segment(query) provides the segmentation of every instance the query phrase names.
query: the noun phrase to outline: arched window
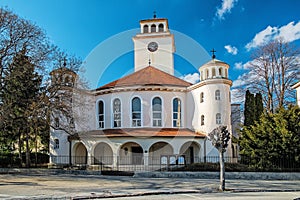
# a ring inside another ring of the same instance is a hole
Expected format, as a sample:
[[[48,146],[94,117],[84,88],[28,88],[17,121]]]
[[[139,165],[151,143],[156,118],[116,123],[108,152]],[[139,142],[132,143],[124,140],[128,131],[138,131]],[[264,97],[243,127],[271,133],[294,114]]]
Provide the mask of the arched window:
[[[164,32],[164,25],[163,24],[159,24],[158,29],[159,27],[159,32]]]
[[[69,79],[70,81],[69,76],[66,76],[65,79],[65,84],[68,85],[69,85]]]
[[[55,128],[59,128],[60,124],[59,126],[59,118],[57,116],[55,119],[55,125],[54,123]]]
[[[215,100],[220,100],[220,90],[216,90],[215,93]]]
[[[157,25],[153,24],[151,26],[151,32],[156,32],[156,26]]]
[[[173,101],[173,127],[181,127],[182,125],[182,118],[181,114],[182,116],[181,111],[182,113],[181,104],[181,100],[179,98],[175,98]]]
[[[201,115],[201,126],[205,125],[204,124],[204,119],[205,121],[204,116],[205,115]]]
[[[206,73],[206,79],[210,78],[209,77],[209,70],[207,68]]]
[[[200,103],[203,103],[204,101],[204,93],[202,91],[200,94]]]
[[[215,77],[216,76],[216,72],[215,68],[212,68],[212,77]]]
[[[144,25],[143,29],[143,33],[148,33],[149,29],[148,25]]]
[[[221,115],[222,114],[218,113],[216,115],[216,124],[221,124],[222,123],[221,119]]]
[[[113,116],[114,118],[113,127],[121,127],[121,103],[120,99],[115,99],[113,102]]]
[[[59,139],[54,139],[54,149],[59,149]]]
[[[222,72],[222,68],[219,68],[219,76],[223,77],[221,76],[223,76]]]
[[[158,127],[162,126],[162,102],[160,98],[159,97],[155,97],[152,101],[152,114],[153,122],[153,126],[158,126]]]
[[[132,126],[135,127],[140,127],[141,125],[141,102],[140,98],[136,97],[132,99]]]
[[[103,101],[99,101],[98,104],[98,128],[104,128],[104,105]]]

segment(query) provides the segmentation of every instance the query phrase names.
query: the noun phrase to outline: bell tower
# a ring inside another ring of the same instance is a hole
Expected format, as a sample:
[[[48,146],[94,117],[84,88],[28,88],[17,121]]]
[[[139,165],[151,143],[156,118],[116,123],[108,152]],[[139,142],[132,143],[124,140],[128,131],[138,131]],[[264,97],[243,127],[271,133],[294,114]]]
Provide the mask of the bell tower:
[[[134,58],[135,72],[150,65],[168,73],[174,76],[174,60],[173,53],[175,52],[174,35],[170,33],[168,25],[168,20],[164,18],[156,18],[156,14],[154,14],[153,19],[141,20],[140,23],[140,33],[133,37],[134,47]]]

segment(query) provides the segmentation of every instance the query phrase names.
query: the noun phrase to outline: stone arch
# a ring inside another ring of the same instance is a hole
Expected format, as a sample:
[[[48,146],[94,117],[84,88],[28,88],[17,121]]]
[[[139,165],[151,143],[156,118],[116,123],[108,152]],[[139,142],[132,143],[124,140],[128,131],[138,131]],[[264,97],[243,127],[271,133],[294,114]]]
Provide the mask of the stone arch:
[[[144,164],[144,160],[143,153],[144,151],[141,145],[135,142],[125,142],[120,148],[118,152],[119,158],[119,164],[123,165],[125,164],[142,165]]]
[[[161,24],[159,24],[158,29],[159,27],[159,32],[164,32],[164,26],[161,22]]]
[[[161,142],[157,142],[151,145],[149,149],[149,164],[160,164],[161,155],[162,156],[167,155],[173,155],[174,150],[173,149],[172,145],[166,142],[160,141]]]
[[[149,28],[148,25],[144,25],[143,28],[143,33],[148,33],[149,32]]]
[[[74,159],[74,163],[77,164],[87,164],[87,149],[83,143],[81,142],[79,142],[74,145],[74,155],[75,155]]]
[[[156,32],[156,26],[157,25],[153,24],[151,26],[151,33]]]
[[[108,144],[104,142],[100,142],[95,146],[93,155],[94,160],[94,164],[105,164],[109,165],[113,164],[113,152],[112,148]]]
[[[199,143],[198,143],[194,141],[188,141],[181,146],[180,151],[180,155],[184,155],[186,164],[190,164],[195,162],[199,162],[200,156],[200,147]]]

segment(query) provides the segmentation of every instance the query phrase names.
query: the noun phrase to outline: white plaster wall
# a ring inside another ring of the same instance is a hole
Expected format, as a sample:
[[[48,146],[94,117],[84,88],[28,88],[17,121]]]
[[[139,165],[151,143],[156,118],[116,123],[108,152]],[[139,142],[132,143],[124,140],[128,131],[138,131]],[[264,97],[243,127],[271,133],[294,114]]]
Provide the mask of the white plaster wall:
[[[173,52],[175,51],[174,42],[174,38],[172,34],[163,34],[163,36],[161,36],[162,32],[158,37],[148,36],[150,37],[135,37],[133,38],[134,44],[134,55],[135,71],[137,71],[148,66],[149,66],[149,58],[151,62],[151,64],[150,65],[168,73],[172,75],[174,74],[174,67]],[[148,51],[148,44],[151,42],[156,42],[158,43],[158,47],[157,51],[153,52]]]
[[[297,102],[297,103],[300,108],[300,88],[299,86],[296,90]]]
[[[116,93],[100,95],[96,97],[95,101],[94,110],[87,110],[85,111],[93,113],[93,119],[89,121],[94,123],[94,126],[91,122],[89,126],[92,126],[91,130],[98,129],[97,124],[97,107],[96,103],[100,100],[104,101],[105,109],[105,129],[113,128],[113,117],[112,113],[113,105],[113,100],[118,97],[121,101],[122,119],[122,124],[121,128],[131,128],[131,101],[134,97],[138,97],[141,99],[142,107],[142,127],[152,127],[152,99],[155,97],[160,97],[162,100],[162,127],[166,127],[171,128],[173,119],[172,113],[173,99],[177,97],[182,100],[182,118],[183,128],[187,122],[185,118],[187,114],[186,111],[186,92],[154,91],[136,91],[132,92],[117,92]]]
[[[67,157],[69,154],[69,149],[68,134],[61,130],[53,130],[51,127],[50,134],[50,141],[49,145],[50,159],[50,163],[55,163],[55,159],[52,157],[59,156],[66,156],[66,159],[62,162],[67,163],[69,161]],[[54,149],[55,142],[55,138],[59,140],[59,147],[58,149]]]
[[[84,93],[74,93],[72,106],[74,117],[75,126],[77,131],[83,131],[94,130],[96,126],[96,108],[95,97],[89,93],[82,92]]]
[[[216,114],[219,113],[221,114],[222,125],[228,126],[228,129],[231,130],[231,122],[230,118],[231,112],[229,92],[230,90],[230,86],[226,84],[222,84],[209,84],[198,88],[191,91],[191,95],[189,95],[189,103],[195,102],[195,109],[193,110],[189,109],[189,114],[194,117],[191,119],[192,123],[191,125],[193,129],[208,133],[210,132],[220,124],[216,124]],[[221,100],[215,100],[215,90],[220,90]],[[201,115],[205,115],[205,124],[201,127]],[[200,94],[202,91],[204,94],[204,102],[200,103]]]

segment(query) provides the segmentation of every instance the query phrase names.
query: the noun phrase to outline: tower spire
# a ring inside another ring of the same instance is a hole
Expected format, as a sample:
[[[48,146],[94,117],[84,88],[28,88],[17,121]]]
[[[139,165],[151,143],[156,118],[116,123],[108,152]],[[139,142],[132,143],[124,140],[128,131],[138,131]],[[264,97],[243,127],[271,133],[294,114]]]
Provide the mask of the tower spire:
[[[153,13],[153,17],[155,20],[156,16],[156,11],[154,11]]]
[[[212,59],[215,59],[216,57],[215,52],[217,51],[213,48],[210,52],[212,52]]]

